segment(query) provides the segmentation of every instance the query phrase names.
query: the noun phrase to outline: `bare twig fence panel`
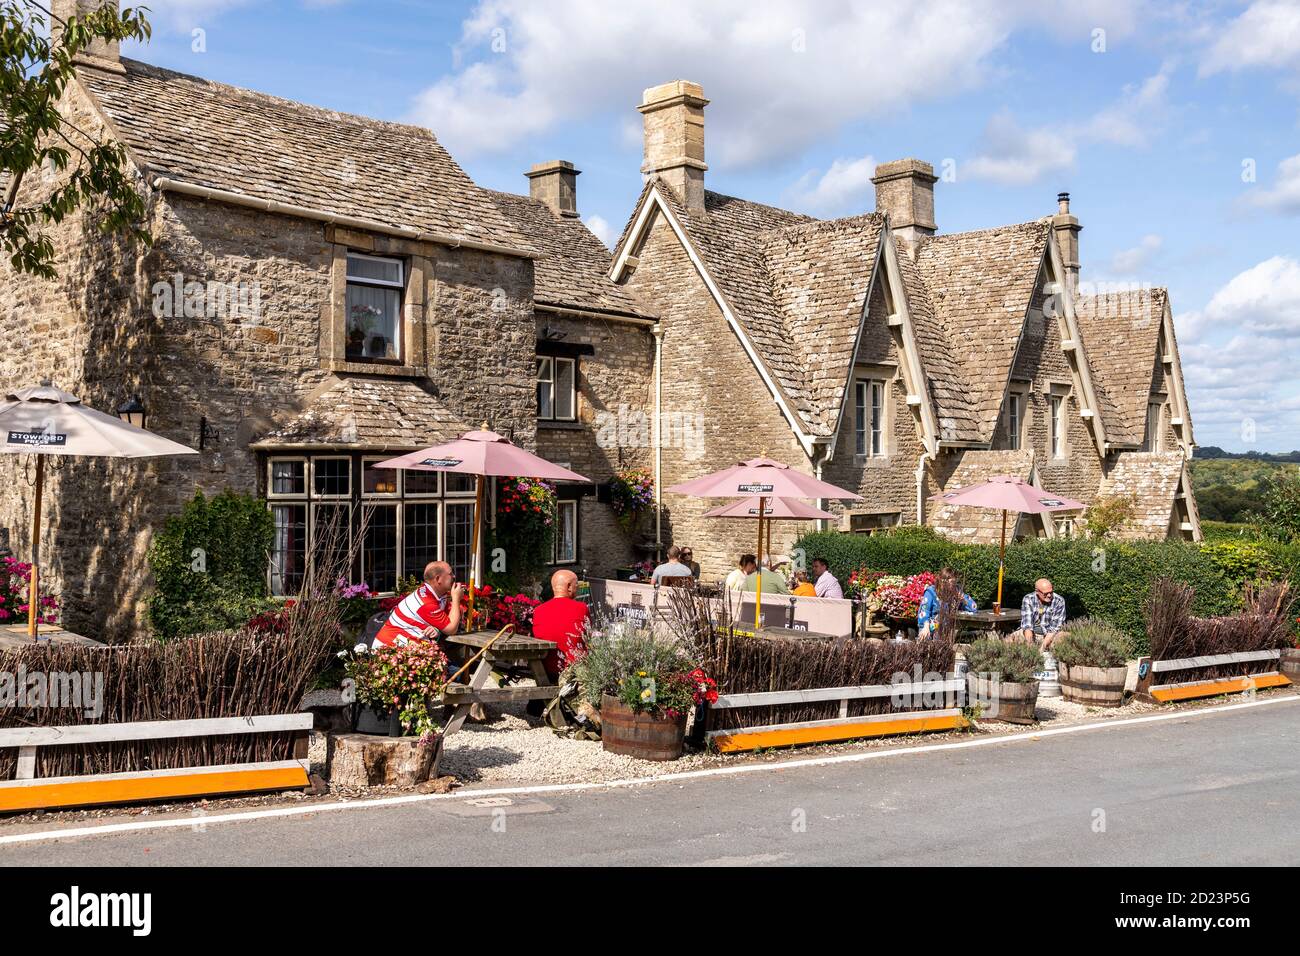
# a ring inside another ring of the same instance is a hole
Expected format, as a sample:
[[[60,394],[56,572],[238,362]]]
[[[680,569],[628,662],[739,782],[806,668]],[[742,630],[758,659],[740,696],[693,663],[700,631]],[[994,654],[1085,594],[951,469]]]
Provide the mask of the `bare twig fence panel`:
[[[299,788],[308,786],[307,736],[313,721],[311,713],[274,715],[0,729],[0,749],[18,749],[16,778],[0,782],[0,812],[5,812]],[[43,747],[70,747],[122,742],[290,732],[293,736],[293,759],[73,776],[36,777],[37,750]]]
[[[1292,681],[1277,669],[1282,653],[1278,648],[1164,660],[1140,659],[1136,695],[1150,702],[1167,703],[1212,696],[1290,685]],[[1240,676],[1222,676],[1204,680],[1176,681],[1180,672],[1240,666]]]
[[[965,678],[951,677],[946,679],[897,684],[852,686],[723,695],[709,707],[711,723],[725,722],[725,712],[748,708],[814,704],[839,701],[839,716],[825,719],[709,730],[705,737],[721,751],[726,752],[929,731],[958,729],[967,725],[961,709],[965,702],[966,682]],[[944,707],[849,716],[850,702],[887,697],[904,705],[924,708],[927,700],[943,703]]]

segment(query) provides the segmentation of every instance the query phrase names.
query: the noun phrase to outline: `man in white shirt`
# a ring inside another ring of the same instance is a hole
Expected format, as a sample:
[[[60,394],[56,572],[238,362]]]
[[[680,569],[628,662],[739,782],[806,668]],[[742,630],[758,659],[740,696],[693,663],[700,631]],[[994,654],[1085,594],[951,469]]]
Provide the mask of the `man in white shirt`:
[[[745,578],[757,568],[757,560],[755,555],[751,553],[741,554],[738,560],[738,566],[731,571],[727,577],[724,585],[727,590],[738,591],[744,590]]]
[[[689,578],[693,576],[692,569],[681,562],[681,549],[677,546],[673,546],[668,549],[667,556],[668,560],[655,568],[652,574],[652,584],[659,585],[662,577],[680,577]]]
[[[844,595],[840,583],[830,572],[827,562],[821,558],[814,558],[812,564],[816,597],[843,599]]]

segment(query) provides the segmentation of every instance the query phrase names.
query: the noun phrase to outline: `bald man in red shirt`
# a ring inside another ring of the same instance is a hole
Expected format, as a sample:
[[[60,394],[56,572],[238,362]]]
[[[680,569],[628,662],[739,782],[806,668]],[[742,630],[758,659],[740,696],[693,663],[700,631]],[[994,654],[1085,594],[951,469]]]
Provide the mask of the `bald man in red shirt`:
[[[587,605],[573,598],[577,591],[577,577],[572,571],[561,569],[552,574],[551,584],[554,597],[535,608],[533,615],[533,637],[556,643],[557,649],[548,654],[544,662],[547,672],[554,678],[570,663],[585,652],[581,637],[588,617]]]

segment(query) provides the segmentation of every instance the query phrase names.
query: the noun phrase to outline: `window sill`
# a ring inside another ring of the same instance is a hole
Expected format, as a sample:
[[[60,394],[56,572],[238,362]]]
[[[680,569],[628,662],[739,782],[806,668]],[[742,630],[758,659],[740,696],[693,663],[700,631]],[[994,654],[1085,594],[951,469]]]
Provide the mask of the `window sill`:
[[[413,378],[421,378],[426,376],[425,370],[417,367],[386,362],[361,362],[333,359],[322,359],[322,368],[329,371],[394,377]]]
[[[587,427],[585,423],[578,421],[557,420],[537,419],[537,429],[575,430],[585,430]]]
[[[871,456],[867,455],[855,455],[855,464],[862,467],[878,467],[883,468],[889,465],[890,459],[888,455]]]

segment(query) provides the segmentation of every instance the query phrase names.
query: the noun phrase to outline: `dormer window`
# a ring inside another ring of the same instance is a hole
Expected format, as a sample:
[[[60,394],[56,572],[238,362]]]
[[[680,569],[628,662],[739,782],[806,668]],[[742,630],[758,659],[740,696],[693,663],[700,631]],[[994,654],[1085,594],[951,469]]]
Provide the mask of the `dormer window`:
[[[402,362],[402,344],[401,337],[402,296],[405,284],[405,270],[403,260],[350,252],[347,256],[345,335],[347,360],[355,362]]]

